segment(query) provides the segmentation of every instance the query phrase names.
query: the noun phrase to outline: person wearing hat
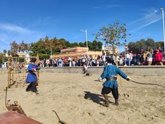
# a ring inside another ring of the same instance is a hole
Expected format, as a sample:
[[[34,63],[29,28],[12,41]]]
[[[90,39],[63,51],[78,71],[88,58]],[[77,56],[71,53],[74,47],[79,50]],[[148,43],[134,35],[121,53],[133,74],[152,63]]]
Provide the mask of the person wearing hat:
[[[34,93],[38,94],[37,85],[39,84],[37,83],[38,81],[37,73],[36,72],[38,68],[36,64],[35,65],[36,59],[37,58],[31,58],[31,60],[29,64],[28,63],[28,68],[27,69],[28,73],[26,79],[26,83],[28,83],[29,84],[26,89],[27,93],[29,91],[35,92]]]
[[[107,65],[105,66],[103,71],[99,79],[99,81],[103,81],[101,80],[105,79],[107,80],[103,83],[103,87],[101,93],[103,96],[105,100],[105,106],[108,107],[109,105],[108,95],[111,91],[112,93],[112,94],[115,99],[115,105],[118,105],[119,104],[118,100],[119,96],[118,90],[117,75],[119,75],[123,78],[129,81],[130,79],[122,70],[115,65],[114,64],[114,60],[111,58],[107,57],[106,59],[107,63]]]

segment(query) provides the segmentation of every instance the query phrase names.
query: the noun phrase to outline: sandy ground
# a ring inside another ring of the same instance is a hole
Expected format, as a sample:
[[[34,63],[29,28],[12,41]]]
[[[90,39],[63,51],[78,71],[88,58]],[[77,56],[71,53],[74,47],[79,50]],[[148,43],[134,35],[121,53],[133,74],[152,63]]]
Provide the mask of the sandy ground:
[[[100,94],[102,87],[102,82],[97,82],[99,75],[94,75],[86,77],[82,74],[78,74],[64,73],[66,74],[58,73],[42,72],[40,75],[40,80],[38,88],[39,92],[39,96],[32,93],[24,92],[26,87],[22,87],[21,85],[16,88],[13,85],[8,91],[8,99],[11,99],[12,101],[17,100],[22,107],[25,112],[29,117],[39,121],[45,124],[57,124],[58,120],[56,116],[51,110],[55,110],[58,114],[60,118],[68,124],[131,124],[165,124],[165,88],[157,86],[148,86],[136,84],[126,81],[122,78],[118,78],[119,83],[120,105],[116,106],[112,103],[108,108],[103,106],[103,98]],[[0,77],[0,113],[7,111],[4,104],[4,98],[5,94],[4,89],[7,84],[7,75],[3,74]],[[140,82],[151,83],[155,83],[160,84],[165,86],[165,77],[158,77],[154,76],[150,77],[145,76],[141,77],[135,76],[130,78]],[[112,94],[109,94],[109,100],[114,101]]]

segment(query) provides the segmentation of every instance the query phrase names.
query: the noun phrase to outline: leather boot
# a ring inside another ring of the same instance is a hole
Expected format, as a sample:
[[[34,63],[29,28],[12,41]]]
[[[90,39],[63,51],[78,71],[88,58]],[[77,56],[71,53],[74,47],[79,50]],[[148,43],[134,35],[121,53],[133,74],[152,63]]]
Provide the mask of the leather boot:
[[[109,103],[107,94],[103,94],[103,96],[105,100],[104,106],[109,107]]]
[[[108,107],[109,107],[109,101],[107,100],[105,100],[105,106]]]
[[[119,105],[118,99],[115,99],[115,105]]]

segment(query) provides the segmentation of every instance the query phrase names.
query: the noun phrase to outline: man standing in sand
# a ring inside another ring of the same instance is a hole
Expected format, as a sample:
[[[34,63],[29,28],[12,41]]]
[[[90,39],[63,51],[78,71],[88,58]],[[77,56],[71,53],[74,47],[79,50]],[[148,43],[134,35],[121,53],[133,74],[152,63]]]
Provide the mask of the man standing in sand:
[[[38,83],[38,77],[36,72],[38,68],[36,64],[35,65],[36,59],[37,58],[31,58],[30,64],[29,64],[27,69],[28,71],[28,73],[26,79],[26,83],[29,83],[28,87],[26,89],[27,93],[29,91],[35,92],[34,93],[38,94],[37,85],[38,85],[37,81]]]
[[[114,65],[114,62],[112,58],[108,57],[106,58],[107,64],[104,68],[103,72],[100,77],[99,79],[100,81],[104,79],[105,79],[107,80],[103,83],[103,87],[101,93],[103,96],[105,100],[105,106],[107,107],[109,106],[108,95],[112,90],[112,94],[115,99],[115,105],[118,105],[119,104],[118,100],[119,96],[118,90],[117,77],[118,74],[123,78],[129,81],[130,79],[121,69]]]

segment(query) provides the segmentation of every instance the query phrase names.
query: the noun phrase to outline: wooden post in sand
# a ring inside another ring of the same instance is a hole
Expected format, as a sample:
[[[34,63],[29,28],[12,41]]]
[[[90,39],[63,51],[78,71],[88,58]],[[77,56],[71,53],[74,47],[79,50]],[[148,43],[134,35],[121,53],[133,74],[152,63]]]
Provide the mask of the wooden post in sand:
[[[13,62],[12,57],[13,56],[9,56],[8,59],[8,86],[6,87],[10,88],[15,82],[14,81],[14,71],[13,64],[12,60]]]
[[[39,55],[37,53],[36,60],[37,64],[39,64]],[[38,79],[39,81],[39,69],[37,69],[37,73]]]
[[[23,83],[25,80],[26,74],[25,76],[26,71],[24,65],[19,65],[21,64],[17,61],[18,59],[18,57],[14,57],[10,56],[8,58],[8,86],[6,87],[10,88],[13,84],[14,85],[17,87],[19,83],[20,84]],[[13,60],[15,59],[16,61]]]
[[[18,84],[23,84],[22,86],[24,86],[24,84],[23,83],[25,82],[26,74],[26,70],[27,72],[25,65],[25,64],[29,64],[28,63],[25,58],[24,60],[25,61],[21,63],[18,61],[19,57],[15,57],[9,56],[8,59],[8,82],[7,87],[9,88],[13,85],[15,85],[17,88]],[[37,53],[37,56],[31,57],[29,58],[36,58],[36,62],[39,63],[39,56]],[[39,70],[37,70],[37,75],[39,78]]]

